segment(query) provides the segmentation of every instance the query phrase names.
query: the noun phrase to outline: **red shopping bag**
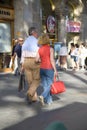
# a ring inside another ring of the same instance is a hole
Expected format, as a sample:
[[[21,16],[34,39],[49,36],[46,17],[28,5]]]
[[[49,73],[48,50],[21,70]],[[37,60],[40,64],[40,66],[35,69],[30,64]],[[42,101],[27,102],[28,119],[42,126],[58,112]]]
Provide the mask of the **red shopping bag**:
[[[52,93],[50,94],[57,94],[62,93],[66,91],[66,88],[64,82],[59,80],[55,80],[57,79],[55,77],[54,80],[51,86],[50,92]]]

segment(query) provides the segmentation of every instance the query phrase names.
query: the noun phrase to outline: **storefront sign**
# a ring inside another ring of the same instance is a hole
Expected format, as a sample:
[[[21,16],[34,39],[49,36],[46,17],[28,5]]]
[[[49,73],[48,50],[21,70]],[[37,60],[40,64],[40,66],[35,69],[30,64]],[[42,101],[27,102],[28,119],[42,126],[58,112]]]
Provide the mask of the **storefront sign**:
[[[47,19],[47,29],[49,33],[54,33],[55,31],[55,18],[53,16],[49,16]]]
[[[13,11],[12,9],[1,8],[0,6],[0,18],[3,19],[8,19],[12,20],[14,18]]]
[[[81,26],[80,22],[68,21],[67,22],[66,27],[66,31],[69,32],[80,32]]]

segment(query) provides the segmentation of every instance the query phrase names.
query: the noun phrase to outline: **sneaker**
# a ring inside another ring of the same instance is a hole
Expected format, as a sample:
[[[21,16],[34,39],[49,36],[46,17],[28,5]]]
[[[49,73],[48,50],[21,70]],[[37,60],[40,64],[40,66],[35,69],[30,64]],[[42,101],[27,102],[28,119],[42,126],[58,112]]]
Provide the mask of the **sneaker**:
[[[40,101],[42,106],[44,106],[45,105],[43,96],[39,96],[39,101]]]
[[[53,103],[47,103],[48,107],[49,106]]]
[[[51,102],[48,102],[47,105],[49,105],[49,106],[53,104],[52,100]]]

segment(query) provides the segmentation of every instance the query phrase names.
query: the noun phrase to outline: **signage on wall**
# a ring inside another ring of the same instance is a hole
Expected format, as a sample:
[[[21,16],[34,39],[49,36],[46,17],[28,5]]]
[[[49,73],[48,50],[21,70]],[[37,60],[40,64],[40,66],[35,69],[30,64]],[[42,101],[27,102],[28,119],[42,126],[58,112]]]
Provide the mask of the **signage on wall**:
[[[10,20],[14,19],[13,10],[11,9],[1,8],[0,6],[0,18],[5,19],[12,19]]]
[[[55,18],[52,16],[48,16],[47,21],[47,29],[49,33],[54,33],[55,31]]]
[[[66,27],[66,31],[69,32],[75,32],[79,33],[81,29],[81,23],[79,22],[71,21],[67,21]]]

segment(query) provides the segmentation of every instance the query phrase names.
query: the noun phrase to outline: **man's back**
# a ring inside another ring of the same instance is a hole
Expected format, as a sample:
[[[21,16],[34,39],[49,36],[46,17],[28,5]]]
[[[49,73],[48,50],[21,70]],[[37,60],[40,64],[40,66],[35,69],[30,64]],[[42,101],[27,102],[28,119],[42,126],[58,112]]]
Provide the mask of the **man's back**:
[[[29,37],[25,40],[22,46],[22,50],[21,63],[21,70],[25,72],[26,78],[28,85],[27,98],[30,103],[33,102],[37,101],[37,91],[36,91],[38,86],[39,86],[40,81],[40,77],[39,72],[40,67],[37,63],[36,65],[35,58],[37,53],[38,47],[37,42],[37,38],[38,34],[35,27],[31,27],[30,29],[29,27],[29,31],[28,34],[29,32]]]
[[[33,52],[31,51],[35,52],[37,49],[37,39],[33,36],[29,36],[24,42],[24,43],[22,47],[23,52],[24,51],[28,51]]]

